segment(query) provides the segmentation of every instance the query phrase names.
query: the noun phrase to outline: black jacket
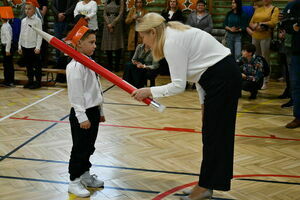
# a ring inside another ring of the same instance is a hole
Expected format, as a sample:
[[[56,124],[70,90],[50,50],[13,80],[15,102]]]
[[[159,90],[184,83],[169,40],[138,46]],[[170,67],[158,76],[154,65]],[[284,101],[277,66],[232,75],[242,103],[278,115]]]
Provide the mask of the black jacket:
[[[161,13],[162,17],[163,16],[167,22],[170,21],[178,21],[183,23],[185,21],[182,13],[180,9],[177,9],[177,10],[173,15],[171,19],[169,19],[169,10],[163,10]]]
[[[63,10],[66,16],[65,20],[66,22],[70,22],[73,21],[74,17],[74,10],[78,1],[79,0],[63,0],[66,1],[67,1],[65,8],[59,8],[59,1],[63,1],[62,0],[52,0],[52,11],[54,12],[55,20],[56,21],[58,21],[58,14]]]

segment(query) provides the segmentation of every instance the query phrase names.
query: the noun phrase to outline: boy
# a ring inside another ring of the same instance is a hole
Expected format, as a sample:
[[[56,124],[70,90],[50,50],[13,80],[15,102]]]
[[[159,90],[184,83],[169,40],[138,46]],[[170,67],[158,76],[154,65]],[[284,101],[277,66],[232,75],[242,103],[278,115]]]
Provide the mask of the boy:
[[[258,91],[262,87],[263,83],[263,79],[264,75],[263,71],[263,67],[264,61],[263,63],[262,57],[258,56],[255,55],[256,47],[252,44],[247,44],[243,46],[242,51],[242,57],[240,57],[237,61],[241,69],[242,77],[243,78],[242,85],[242,89],[246,91],[249,91],[251,95],[250,95],[249,99],[256,99]]]
[[[1,30],[1,42],[3,58],[4,76],[4,86],[9,87],[13,87],[14,85],[14,71],[13,58],[12,41],[13,32],[12,34],[12,28],[8,22],[8,20],[14,18],[12,8],[10,7],[1,7],[0,10],[1,19],[2,23]]]
[[[67,73],[68,94],[70,102],[72,106],[69,119],[70,121],[73,145],[72,148],[69,165],[70,182],[68,191],[80,197],[86,197],[90,195],[90,192],[84,187],[102,187],[105,183],[98,179],[96,175],[90,175],[89,170],[91,166],[89,159],[95,150],[94,146],[98,132],[99,122],[104,122],[105,120],[102,107],[103,100],[100,83],[97,76],[94,72],[73,59],[67,66],[66,75]],[[93,54],[96,47],[96,33],[84,26],[81,26],[72,39],[72,43],[77,51],[90,57]]]
[[[28,26],[29,24],[38,28],[42,30],[42,23],[40,19],[35,15],[35,12],[37,4],[36,0],[27,0],[26,2],[25,9],[26,17],[22,20],[21,25],[21,29],[18,47],[19,54],[24,56],[24,61],[27,69],[28,83],[23,88],[36,89],[41,87],[41,80],[42,76],[41,67],[40,54],[40,50],[42,39],[33,29]],[[33,80],[35,76],[35,81]]]

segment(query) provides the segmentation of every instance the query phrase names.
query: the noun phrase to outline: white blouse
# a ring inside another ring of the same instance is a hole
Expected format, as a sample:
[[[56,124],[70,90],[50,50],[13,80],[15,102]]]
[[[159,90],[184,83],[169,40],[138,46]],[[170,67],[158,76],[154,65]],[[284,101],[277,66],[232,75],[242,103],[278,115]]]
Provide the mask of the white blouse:
[[[1,27],[1,42],[4,46],[5,44],[5,50],[6,52],[10,52],[11,48],[12,36],[12,28],[8,22],[4,23],[3,24]]]
[[[98,10],[97,3],[93,0],[92,0],[88,3],[86,4],[85,5],[83,1],[78,2],[76,5],[74,12],[74,17],[79,14],[85,15],[85,16],[90,18],[90,20],[88,22],[88,27],[93,30],[97,30],[98,29],[97,14],[97,8]]]
[[[169,96],[184,92],[186,84],[186,81],[196,83],[197,89],[200,99],[202,105],[204,101],[205,92],[198,83],[203,73],[210,67],[214,65],[230,54],[230,49],[225,47],[209,34],[199,29],[193,28],[183,31],[178,30],[167,27],[166,30],[166,38],[164,46],[164,54],[169,66],[171,79],[171,83],[161,86],[151,87],[151,92],[154,98],[158,97]]]

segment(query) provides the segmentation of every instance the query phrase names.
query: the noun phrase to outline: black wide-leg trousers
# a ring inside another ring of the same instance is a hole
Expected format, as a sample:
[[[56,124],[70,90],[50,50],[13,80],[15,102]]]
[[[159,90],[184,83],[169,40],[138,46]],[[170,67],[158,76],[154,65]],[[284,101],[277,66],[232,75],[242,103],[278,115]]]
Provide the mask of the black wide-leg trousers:
[[[230,190],[231,184],[231,180],[233,176],[234,141],[236,118],[238,100],[241,95],[241,87],[242,79],[240,71],[233,57],[231,56],[227,56],[212,67],[208,68],[200,78],[199,83],[206,93],[204,103],[204,110],[202,131],[203,153],[203,157],[199,179],[199,186],[210,189],[226,191]]]

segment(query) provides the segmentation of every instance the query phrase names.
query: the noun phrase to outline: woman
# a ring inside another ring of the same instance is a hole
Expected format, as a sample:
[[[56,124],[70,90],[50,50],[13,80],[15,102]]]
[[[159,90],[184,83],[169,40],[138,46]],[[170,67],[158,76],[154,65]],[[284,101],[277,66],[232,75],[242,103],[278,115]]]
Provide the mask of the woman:
[[[178,4],[177,0],[168,0],[167,3],[167,8],[162,11],[161,14],[165,19],[167,22],[170,21],[175,21],[184,22],[184,18],[182,13],[180,9],[178,8]]]
[[[136,29],[143,39],[143,42],[151,47],[154,59],[158,60],[165,57],[169,65],[170,73],[172,82],[166,85],[148,88],[143,88],[133,91],[132,96],[139,101],[151,96],[155,98],[173,95],[183,92],[185,89],[186,81],[197,83],[197,89],[199,93],[202,108],[203,120],[202,134],[203,140],[203,158],[199,180],[199,184],[193,188],[192,193],[187,197],[183,197],[184,200],[200,200],[212,196],[213,190],[221,190],[225,191],[230,190],[230,184],[233,173],[233,162],[234,134],[238,99],[241,94],[241,74],[234,60],[230,55],[230,50],[225,47],[209,34],[201,30],[176,22],[165,23],[165,19],[156,13],[148,13],[142,19]]]
[[[135,53],[132,59],[131,63],[126,64],[125,67],[124,72],[123,79],[137,88],[141,88],[145,86],[147,81],[147,74],[155,77],[156,73],[156,70],[159,66],[158,62],[154,61],[152,56],[150,47],[144,44],[139,44],[136,49]]]
[[[144,16],[144,15],[149,12],[147,10],[143,8],[144,2],[143,4],[143,0],[136,0],[135,3],[135,7],[131,8],[131,9],[128,14],[125,21],[126,24],[130,25],[129,33],[128,38],[128,45],[127,49],[131,52],[130,54],[130,58],[133,56],[136,46],[141,43],[141,38],[140,38],[135,30],[135,25],[136,27],[137,20]]]
[[[272,4],[272,0],[263,0],[264,6],[260,7],[256,9],[252,18],[249,25],[253,31],[252,38],[252,44],[256,45],[256,49],[257,55],[263,56],[267,61],[270,65],[270,45],[272,34],[272,30],[276,25],[278,22],[279,10],[278,8],[273,6]],[[265,78],[263,88],[261,89],[266,89],[268,80],[268,77]]]
[[[124,48],[123,29],[123,23],[124,1],[122,0],[108,0],[104,5],[104,23],[102,40],[101,47],[102,50],[106,51],[107,56],[108,60],[108,69],[113,70],[117,73],[119,71],[119,67],[122,50]],[[113,51],[115,54],[115,64],[113,68],[113,65]]]
[[[227,31],[226,40],[227,47],[230,48],[231,52],[235,57],[236,60],[240,55],[241,53],[241,49],[242,43],[241,45],[242,34],[244,30],[245,32],[247,25],[247,16],[242,10],[242,1],[240,0],[232,0],[232,11],[228,12],[224,22],[224,26],[226,31]]]
[[[211,33],[213,28],[213,23],[211,15],[206,11],[206,5],[205,1],[201,0],[198,0],[196,8],[196,10],[189,15],[186,24],[187,24],[193,27],[198,28],[205,31],[209,33]]]
[[[97,13],[97,8],[98,10],[97,4],[95,1],[91,0],[84,0],[77,3],[75,8],[74,11],[74,17],[78,16],[76,15],[81,15],[85,16],[85,18],[88,22],[88,26],[90,29],[95,31],[98,30]]]

